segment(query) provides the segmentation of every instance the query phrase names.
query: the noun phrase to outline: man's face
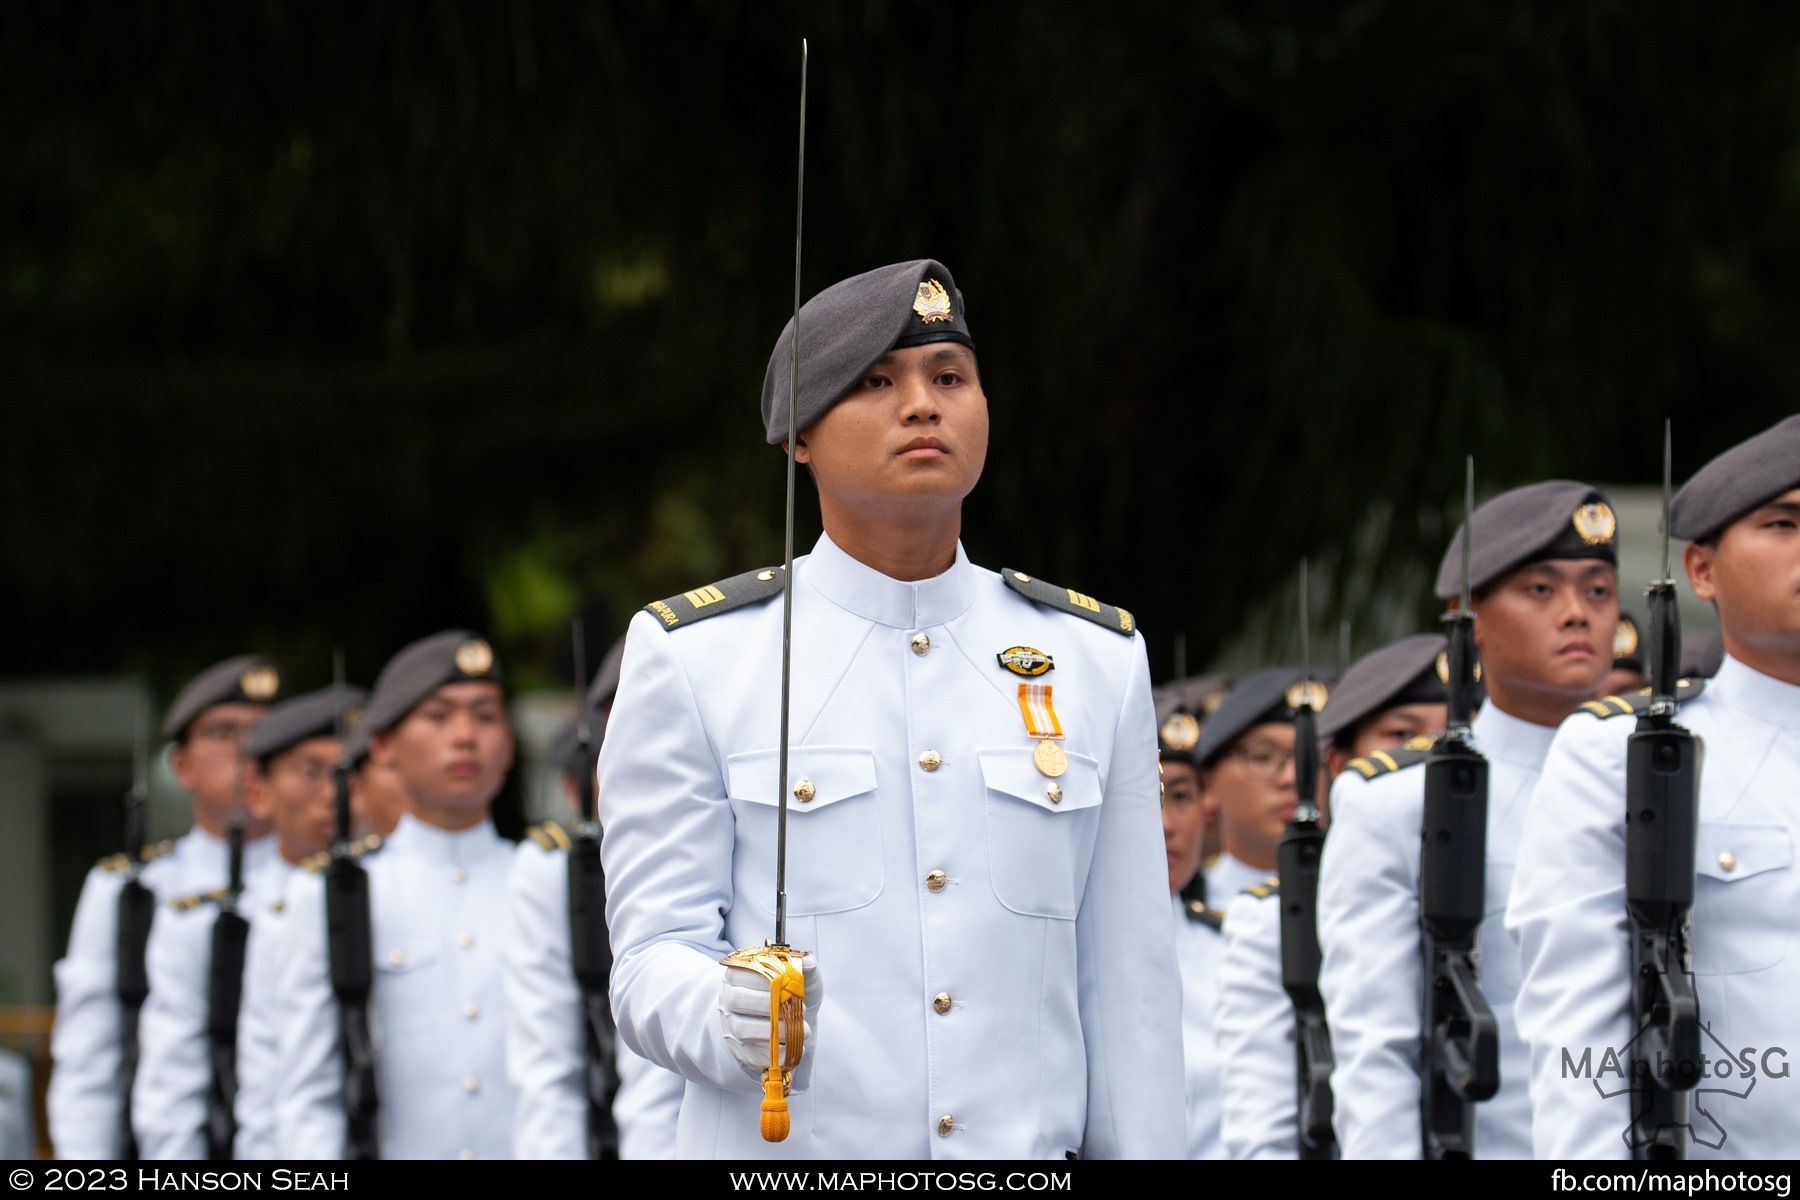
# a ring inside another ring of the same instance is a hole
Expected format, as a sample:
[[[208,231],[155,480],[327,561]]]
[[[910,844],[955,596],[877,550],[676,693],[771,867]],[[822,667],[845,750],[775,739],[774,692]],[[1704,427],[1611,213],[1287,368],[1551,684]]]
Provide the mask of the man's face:
[[[1523,699],[1527,705],[1566,710],[1598,693],[1612,666],[1612,647],[1619,616],[1615,567],[1599,560],[1562,559],[1528,564],[1504,575],[1475,601],[1474,634],[1486,685],[1495,698]]]
[[[824,506],[890,516],[955,507],[972,491],[984,465],[988,439],[987,407],[972,351],[958,343],[941,342],[895,350],[882,357],[845,396],[801,434],[794,457],[810,465]]]
[[[280,854],[290,862],[298,862],[328,848],[335,830],[333,768],[341,746],[335,737],[325,736],[305,740],[271,758],[266,773],[251,769],[246,788],[246,808],[272,823]]]
[[[371,757],[380,765],[394,768],[404,783],[416,811],[437,810],[467,815],[484,809],[497,794],[512,763],[514,742],[500,687],[490,681],[444,684],[406,715],[396,726],[371,738]]]
[[[1178,893],[1197,872],[1202,860],[1202,835],[1207,821],[1209,806],[1201,790],[1198,770],[1190,763],[1166,759],[1161,765],[1163,833],[1171,894]]]
[[[1273,870],[1277,845],[1296,807],[1297,797],[1294,768],[1294,725],[1283,722],[1268,722],[1251,727],[1201,773],[1203,789],[1219,814],[1224,850],[1251,866]]]
[[[1734,657],[1748,657],[1755,668],[1787,679],[1800,659],[1800,488],[1795,488],[1729,524],[1712,546],[1691,542],[1683,556],[1695,596],[1716,604],[1723,634]]]
[[[193,796],[196,825],[216,835],[222,835],[233,817],[239,801],[239,746],[268,710],[262,705],[228,702],[204,709],[189,726],[185,743],[174,747],[169,756],[170,767],[180,783]],[[252,839],[268,832],[268,822],[251,815],[245,819],[245,836]]]

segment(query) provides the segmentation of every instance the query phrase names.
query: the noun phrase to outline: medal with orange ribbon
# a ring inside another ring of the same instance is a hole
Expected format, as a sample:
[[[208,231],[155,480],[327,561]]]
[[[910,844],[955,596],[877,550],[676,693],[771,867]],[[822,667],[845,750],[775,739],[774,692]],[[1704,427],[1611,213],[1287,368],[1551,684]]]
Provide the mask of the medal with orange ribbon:
[[[1066,754],[1057,743],[1064,737],[1062,726],[1054,710],[1052,699],[1053,684],[1022,682],[1018,686],[1018,701],[1027,734],[1039,740],[1033,755],[1034,766],[1045,776],[1054,778],[1064,774],[1067,768]]]

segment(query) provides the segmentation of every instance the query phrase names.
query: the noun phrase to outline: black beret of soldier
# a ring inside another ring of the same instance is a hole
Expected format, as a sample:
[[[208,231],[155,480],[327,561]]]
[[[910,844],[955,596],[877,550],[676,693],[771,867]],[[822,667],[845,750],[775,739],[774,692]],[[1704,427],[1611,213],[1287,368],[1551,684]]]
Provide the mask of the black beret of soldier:
[[[1254,726],[1267,723],[1293,723],[1295,710],[1304,695],[1309,695],[1314,712],[1326,710],[1327,687],[1316,677],[1308,685],[1303,683],[1299,668],[1278,666],[1259,669],[1247,675],[1234,685],[1205,723],[1195,755],[1198,765],[1211,766],[1238,737]]]
[[[1361,657],[1348,668],[1330,694],[1330,702],[1320,714],[1317,729],[1321,739],[1330,739],[1385,709],[1404,704],[1447,702],[1447,688],[1440,674],[1440,658],[1447,652],[1447,638],[1441,634],[1418,634],[1399,639]]]
[[[474,633],[452,629],[414,642],[394,655],[380,673],[357,730],[370,737],[391,729],[441,686],[454,683],[503,681],[500,665],[487,642]]]
[[[804,431],[836,403],[890,350],[950,340],[973,348],[961,294],[947,268],[933,260],[916,260],[875,269],[834,284],[810,299],[800,310],[799,382],[795,397],[795,429]],[[768,443],[776,446],[788,437],[787,408],[793,356],[794,320],[790,319],[779,337],[768,364],[762,395],[762,411]]]
[[[1612,652],[1614,669],[1629,670],[1641,673],[1645,670],[1645,654],[1642,627],[1630,613],[1621,612],[1613,641]]]
[[[1695,473],[1671,499],[1671,536],[1688,541],[1707,540],[1734,520],[1800,484],[1800,414],[1794,415],[1720,454]]]
[[[348,686],[333,686],[286,700],[272,707],[246,739],[244,751],[252,758],[263,762],[303,741],[313,738],[335,736],[341,728],[349,728],[353,711],[367,700],[367,693],[359,688]]]
[[[162,726],[162,736],[177,741],[185,741],[188,728],[203,711],[216,705],[235,703],[267,706],[282,699],[285,694],[279,670],[269,659],[254,655],[244,655],[227,659],[204,670],[183,687],[170,706]]]
[[[1476,532],[1470,562],[1470,589],[1477,592],[1516,568],[1535,562],[1559,559],[1596,559],[1617,565],[1617,521],[1605,494],[1590,484],[1566,480],[1550,480],[1508,490],[1477,506],[1472,518]],[[1461,595],[1463,549],[1467,520],[1456,531],[1440,565],[1435,592],[1444,601]]]

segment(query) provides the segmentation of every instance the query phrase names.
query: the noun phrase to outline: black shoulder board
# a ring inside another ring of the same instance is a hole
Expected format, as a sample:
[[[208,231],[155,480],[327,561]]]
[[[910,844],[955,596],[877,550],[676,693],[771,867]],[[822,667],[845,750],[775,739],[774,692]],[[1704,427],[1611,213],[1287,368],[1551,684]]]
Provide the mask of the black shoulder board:
[[[1184,903],[1185,916],[1192,922],[1203,925],[1216,931],[1221,931],[1225,913],[1218,910],[1207,907],[1203,901],[1191,900]]]
[[[568,832],[559,823],[552,821],[547,821],[527,829],[526,835],[546,851],[566,851],[572,846],[572,840]]]
[[[1011,569],[1002,569],[1001,575],[1007,586],[1033,602],[1084,618],[1127,637],[1135,636],[1135,620],[1129,611],[1099,602],[1090,596],[1045,582],[1025,573]]]
[[[661,621],[665,629],[672,629],[769,599],[780,594],[783,586],[782,567],[769,567],[748,572],[647,605],[646,609]]]
[[[1434,739],[1426,737],[1414,737],[1396,749],[1376,751],[1367,756],[1351,760],[1346,769],[1352,769],[1368,779],[1424,762],[1429,756]]]
[[[1262,881],[1242,889],[1242,893],[1258,899],[1267,899],[1278,894],[1279,890],[1279,879],[1275,877],[1270,877]]]
[[[1648,710],[1653,700],[1652,690],[1647,687],[1625,696],[1614,695],[1584,702],[1578,708],[1603,719],[1628,714],[1641,714]],[[1677,680],[1675,698],[1679,704],[1697,697],[1705,688],[1705,679],[1685,679]]]

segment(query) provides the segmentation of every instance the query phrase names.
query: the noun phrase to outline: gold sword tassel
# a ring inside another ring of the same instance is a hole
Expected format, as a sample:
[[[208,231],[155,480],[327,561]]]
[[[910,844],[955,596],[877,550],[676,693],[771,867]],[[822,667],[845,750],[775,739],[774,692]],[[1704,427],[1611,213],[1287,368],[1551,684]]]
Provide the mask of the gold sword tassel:
[[[763,1096],[759,1129],[764,1141],[777,1142],[786,1139],[790,1126],[787,1097],[791,1089],[793,1072],[798,1068],[804,1052],[804,977],[793,961],[798,957],[790,948],[771,943],[760,949],[740,949],[722,960],[726,965],[751,970],[763,976],[770,983],[770,1065],[762,1072]]]

